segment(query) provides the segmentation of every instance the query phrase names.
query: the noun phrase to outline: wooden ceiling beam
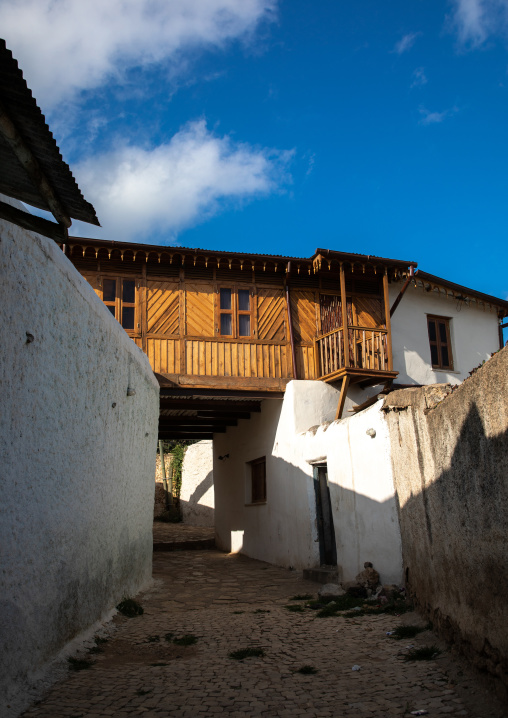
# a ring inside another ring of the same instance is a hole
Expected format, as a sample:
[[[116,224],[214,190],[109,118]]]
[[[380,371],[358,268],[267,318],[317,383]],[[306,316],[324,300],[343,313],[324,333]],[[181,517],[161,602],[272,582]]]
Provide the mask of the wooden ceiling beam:
[[[165,397],[161,394],[160,401],[160,408],[163,410],[201,410],[205,409],[219,412],[221,410],[227,413],[236,413],[236,411],[252,413],[261,411],[260,402],[249,401],[235,402],[236,401],[205,399],[207,400],[193,399],[174,399]]]

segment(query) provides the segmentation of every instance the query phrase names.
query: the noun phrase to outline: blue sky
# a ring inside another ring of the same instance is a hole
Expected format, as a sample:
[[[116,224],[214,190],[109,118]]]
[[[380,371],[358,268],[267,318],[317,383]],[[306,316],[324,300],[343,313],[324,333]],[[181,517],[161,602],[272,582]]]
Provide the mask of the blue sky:
[[[505,269],[508,221],[508,0],[354,0],[278,0],[59,0],[0,0],[0,26],[86,197],[94,204],[103,227],[99,231],[76,222],[72,231],[87,236],[218,249],[309,256],[317,246],[418,261],[420,269],[507,299],[508,281]]]

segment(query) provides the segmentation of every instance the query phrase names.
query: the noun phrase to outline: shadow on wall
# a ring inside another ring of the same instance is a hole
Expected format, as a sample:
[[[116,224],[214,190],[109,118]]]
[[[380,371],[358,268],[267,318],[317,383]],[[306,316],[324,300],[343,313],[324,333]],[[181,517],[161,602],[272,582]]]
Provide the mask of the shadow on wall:
[[[508,533],[508,484],[506,480],[508,464],[508,430],[496,436],[486,436],[482,419],[476,405],[472,404],[469,409],[449,461],[439,454],[448,439],[442,416],[429,414],[428,433],[434,443],[434,456],[424,455],[421,440],[417,443],[419,476],[414,470],[411,477],[395,469],[395,480],[399,495],[406,496],[406,502],[400,509],[403,556],[407,586],[416,603],[430,619],[443,637],[456,646],[478,667],[500,678],[508,688],[508,553],[505,546]],[[425,475],[432,476],[433,467],[447,464],[448,468],[426,485]],[[400,415],[395,422],[417,425],[414,417]]]
[[[214,527],[214,508],[204,503],[200,503],[203,498],[208,501],[206,495],[213,487],[213,473],[211,470],[197,487],[193,491],[188,500],[180,499],[176,502],[181,512],[183,523],[195,526]],[[154,519],[159,519],[167,510],[167,502],[166,493],[162,481],[156,481],[155,488]]]

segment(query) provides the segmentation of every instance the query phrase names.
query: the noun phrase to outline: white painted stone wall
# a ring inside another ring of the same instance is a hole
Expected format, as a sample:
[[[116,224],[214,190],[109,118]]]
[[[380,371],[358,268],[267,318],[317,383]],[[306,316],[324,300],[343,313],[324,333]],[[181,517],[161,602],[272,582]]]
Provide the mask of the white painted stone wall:
[[[469,306],[462,302],[435,292],[426,292],[420,287],[409,286],[392,318],[392,344],[394,369],[400,372],[395,382],[403,384],[410,384],[459,383],[465,379],[471,370],[499,349],[498,319],[495,311],[479,307],[474,303]],[[454,372],[432,370],[427,325],[427,315],[436,315],[449,318],[454,368]],[[390,285],[390,305],[394,302],[402,286],[403,282]]]
[[[339,392],[327,384],[309,381],[293,381],[288,385],[284,401],[264,400],[261,412],[214,439],[214,469],[216,500],[216,529],[218,545],[223,549],[242,553],[274,564],[301,569],[319,566],[319,551],[312,464],[326,460],[334,520],[338,562],[343,580],[352,580],[363,567],[364,561],[372,561],[386,583],[399,582],[402,577],[400,536],[391,469],[388,431],[377,404],[367,411],[346,420],[324,424],[334,418]],[[265,504],[245,504],[250,474],[248,462],[266,455],[267,499]],[[375,429],[377,435],[373,439],[365,433],[370,427]],[[217,456],[229,453],[230,459],[220,461]],[[311,431],[303,430],[318,426]]]
[[[151,580],[153,482],[158,416],[158,386],[145,355],[139,350],[54,242],[2,221],[0,225],[0,382],[0,564],[2,568],[0,595],[0,674],[1,716],[9,716],[28,696],[24,693],[49,660],[70,640],[106,614],[123,596],[135,594]],[[136,393],[127,397],[128,387]]]
[[[201,441],[188,447],[185,453],[182,471],[182,480],[180,496],[180,504],[183,522],[190,525],[214,527],[214,498],[213,475],[213,441]]]

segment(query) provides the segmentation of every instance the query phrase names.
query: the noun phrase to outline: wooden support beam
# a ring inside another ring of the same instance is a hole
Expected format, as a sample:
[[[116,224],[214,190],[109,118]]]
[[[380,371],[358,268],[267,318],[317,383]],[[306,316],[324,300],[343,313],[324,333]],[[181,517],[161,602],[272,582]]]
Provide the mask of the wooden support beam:
[[[35,232],[51,239],[58,243],[65,244],[68,240],[67,232],[66,228],[49,220],[35,216],[6,203],[0,201],[0,218],[8,221],[30,231]]]
[[[350,378],[348,374],[346,374],[343,379],[342,382],[338,405],[335,420],[341,419],[344,407],[348,389],[349,388]]]
[[[383,290],[384,300],[385,318],[387,333],[387,342],[388,364],[388,371],[393,371],[393,357],[392,352],[391,329],[389,297],[388,278],[388,271],[386,267],[383,276]]]
[[[236,411],[252,413],[261,411],[260,402],[250,402],[252,401],[239,402],[224,400],[218,400],[208,399],[204,400],[196,399],[174,399],[165,397],[161,394],[160,401],[160,406],[161,410],[189,410],[200,411],[204,409],[208,409],[216,412],[223,411],[227,413],[237,412]]]
[[[165,440],[209,440],[213,439],[213,433],[204,433],[182,432],[164,432],[159,435],[158,439]]]
[[[350,367],[349,337],[347,309],[347,302],[344,267],[342,261],[340,264],[340,285],[341,297],[342,317],[344,352],[344,367]]]
[[[66,228],[71,226],[71,220],[61,204],[54,190],[45,175],[37,160],[30,149],[27,145],[9,116],[4,106],[0,102],[0,132],[14,154],[17,158],[24,169],[27,175],[37,189],[41,197],[45,202],[59,224]]]
[[[291,269],[291,262],[288,262],[288,278],[286,281],[286,299],[288,322],[289,331],[292,362],[293,376],[294,379],[298,379],[296,360],[295,342],[294,339],[293,326],[291,306],[290,291],[288,281]]]

